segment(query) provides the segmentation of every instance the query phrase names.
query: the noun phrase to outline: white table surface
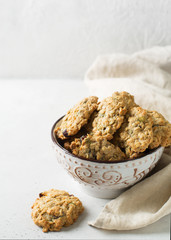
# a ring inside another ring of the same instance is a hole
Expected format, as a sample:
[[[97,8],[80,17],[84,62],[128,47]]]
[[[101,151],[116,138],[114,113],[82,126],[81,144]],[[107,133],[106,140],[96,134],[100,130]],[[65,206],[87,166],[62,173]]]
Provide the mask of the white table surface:
[[[109,200],[93,198],[85,194],[80,188],[79,184],[73,180],[57,162],[51,144],[50,132],[53,123],[69,109],[74,104],[84,97],[89,95],[88,90],[84,85],[82,81],[50,80],[1,80],[0,83],[0,182],[0,239],[7,239],[84,239],[139,239],[170,240],[170,216],[166,216],[155,223],[151,225],[141,229],[129,231],[107,231],[98,229],[91,227],[87,224],[88,221],[94,219]],[[79,218],[77,222],[68,228],[64,228],[59,232],[55,232],[43,233],[41,228],[37,227],[33,222],[31,218],[31,207],[40,192],[51,188],[62,189],[74,194],[79,197],[85,207],[85,211]]]

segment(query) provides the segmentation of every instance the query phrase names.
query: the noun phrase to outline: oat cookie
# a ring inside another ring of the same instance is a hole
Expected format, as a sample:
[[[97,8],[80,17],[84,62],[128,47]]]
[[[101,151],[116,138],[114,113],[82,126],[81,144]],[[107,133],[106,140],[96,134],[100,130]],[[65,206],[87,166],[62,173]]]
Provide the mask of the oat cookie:
[[[171,125],[161,114],[156,111],[148,111],[148,114],[152,117],[153,125],[152,130],[153,128],[153,140],[151,144],[149,146],[150,149],[156,148],[160,145],[164,147],[171,145]]]
[[[115,146],[111,143],[102,137],[92,136],[89,133],[88,135],[80,138],[75,139],[70,145],[69,150],[74,154],[80,157],[83,157],[88,159],[92,159],[100,161],[117,161],[124,160],[125,156],[125,155],[118,146]]]
[[[135,103],[134,98],[134,96],[127,92],[123,91],[124,92],[114,92],[112,95],[112,96],[115,100],[117,102],[122,102],[123,100],[125,107],[126,105],[127,110],[131,109],[131,108],[139,106]]]
[[[64,148],[70,151],[70,146],[71,142],[72,142],[77,138],[81,138],[83,136],[87,135],[87,131],[86,126],[87,124],[81,128],[79,132],[75,135],[70,137],[69,138],[62,141],[63,143]]]
[[[97,116],[98,115],[98,111],[96,110],[95,110],[90,117],[86,125],[84,125],[85,129],[86,129],[87,133],[91,133],[93,129],[93,128],[92,124],[94,120]]]
[[[81,127],[85,125],[93,112],[97,107],[97,104],[98,98],[94,96],[89,96],[91,97],[85,98],[71,109],[68,112],[63,119],[61,124],[60,127],[56,127],[54,130],[54,131],[57,136],[58,137],[62,139],[67,139],[67,137],[75,135],[81,128]]]
[[[124,92],[118,93],[120,92],[117,92],[113,93],[112,97],[108,97],[103,100],[99,105],[97,111],[98,109],[98,113],[97,115],[94,119],[92,123],[92,130],[93,134],[98,136],[102,136],[108,140],[112,139],[113,138],[113,134],[115,133],[117,129],[119,129],[124,120],[124,117],[128,110],[132,107],[136,105],[134,101],[134,97],[128,93]]]
[[[121,148],[125,148],[126,155],[130,158],[137,157],[140,152],[144,152],[148,147],[153,140],[152,119],[152,117],[148,114],[146,110],[145,110],[140,107],[134,107],[130,110],[130,114],[127,120],[123,124],[114,138],[116,138],[116,140]]]
[[[57,190],[51,189],[51,190],[40,193],[38,198],[36,200],[32,207],[32,211],[31,215],[33,220],[35,224],[43,228],[43,232],[54,231],[58,231],[64,226],[68,226],[72,224],[77,220],[78,216],[82,213],[84,209],[82,205],[82,204],[78,198],[64,191]]]

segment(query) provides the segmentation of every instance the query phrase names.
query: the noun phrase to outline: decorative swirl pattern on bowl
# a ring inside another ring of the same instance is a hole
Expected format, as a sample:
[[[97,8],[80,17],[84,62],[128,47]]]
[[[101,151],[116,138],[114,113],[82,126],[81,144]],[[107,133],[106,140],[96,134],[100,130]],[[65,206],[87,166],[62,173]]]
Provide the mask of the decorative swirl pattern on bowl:
[[[89,179],[91,179],[92,175],[92,173],[90,169],[83,167],[76,167],[74,170],[75,175],[80,179],[85,182],[89,183]]]
[[[155,166],[161,155],[163,151],[163,148],[159,148],[153,153],[147,156],[134,160],[128,162],[114,163],[109,164],[107,163],[100,163],[92,162],[80,159],[76,156],[72,156],[68,155],[64,152],[62,152],[62,149],[58,149],[56,152],[57,159],[59,163],[63,165],[63,166],[68,172],[68,173],[74,177],[74,179],[85,186],[93,186],[98,189],[111,189],[124,188],[132,185],[144,178]],[[54,143],[55,150],[57,146]]]

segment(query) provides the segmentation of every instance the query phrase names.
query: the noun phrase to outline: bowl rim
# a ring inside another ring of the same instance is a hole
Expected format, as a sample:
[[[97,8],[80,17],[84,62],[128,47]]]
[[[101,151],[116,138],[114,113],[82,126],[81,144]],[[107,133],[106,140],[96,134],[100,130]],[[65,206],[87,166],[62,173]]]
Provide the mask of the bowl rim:
[[[105,161],[101,161],[92,159],[82,158],[84,157],[79,157],[73,154],[63,147],[62,146],[58,141],[56,137],[54,135],[54,129],[56,125],[65,115],[63,116],[56,121],[53,125],[51,129],[51,138],[54,144],[55,144],[65,152],[65,154],[67,154],[73,157],[83,160],[91,162],[105,164],[103,163],[108,164],[121,163],[133,161],[138,160],[142,158],[152,154],[157,151],[161,148],[162,148],[164,147],[160,146],[154,149],[150,150],[149,151],[148,153],[144,155],[137,158],[127,159],[120,161],[122,160],[118,161],[111,161],[109,162]]]

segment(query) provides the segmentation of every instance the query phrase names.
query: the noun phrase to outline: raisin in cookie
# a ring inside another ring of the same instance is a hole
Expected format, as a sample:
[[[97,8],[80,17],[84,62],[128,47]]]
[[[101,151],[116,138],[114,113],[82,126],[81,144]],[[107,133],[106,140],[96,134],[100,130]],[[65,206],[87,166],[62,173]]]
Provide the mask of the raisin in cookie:
[[[125,155],[118,146],[115,146],[111,143],[105,139],[100,137],[95,136],[91,136],[89,133],[88,135],[80,138],[75,139],[69,146],[68,149],[69,150],[75,155],[80,156],[78,157],[83,157],[87,159],[92,159],[100,161],[106,161],[108,162],[113,161],[117,161],[124,160],[125,156]]]
[[[113,134],[115,133],[117,129],[119,129],[124,120],[124,117],[128,110],[130,108],[136,105],[134,101],[134,97],[128,93],[127,92],[123,92],[119,93],[120,92],[117,92],[113,93],[112,97],[108,97],[103,100],[99,105],[97,110],[98,110],[97,116],[96,116],[92,122],[92,132],[93,134],[98,136],[102,136],[108,140],[110,140],[113,138]]]
[[[56,127],[54,130],[54,131],[58,138],[65,139],[67,139],[67,137],[75,135],[81,128],[83,126],[86,124],[91,115],[97,107],[97,104],[98,98],[94,96],[90,96],[90,97],[84,99],[73,107],[73,108],[69,110],[63,119],[61,124],[60,127]]]
[[[161,114],[156,111],[148,111],[148,113],[152,118],[153,124],[152,128],[153,130],[153,140],[151,144],[149,146],[150,149],[156,148],[160,145],[164,147],[171,145],[171,125]]]
[[[82,204],[78,198],[72,195],[70,195],[66,192],[52,189],[51,190],[40,193],[38,198],[36,200],[32,207],[32,211],[31,215],[33,220],[35,224],[43,228],[43,232],[54,231],[58,231],[64,226],[68,226],[74,223],[77,219],[79,215],[83,212],[84,208],[83,208]]]
[[[121,148],[125,148],[126,155],[130,158],[137,157],[140,152],[144,152],[146,150],[153,140],[152,119],[152,117],[148,114],[146,110],[145,110],[140,107],[132,107],[134,108],[130,109],[130,113],[128,118],[122,125],[118,132],[114,137],[118,143]]]
[[[87,135],[87,131],[86,126],[83,126],[77,134],[68,138],[69,139],[65,139],[62,141],[64,148],[70,151],[70,147],[71,141],[72,143],[75,139],[80,138],[83,136]]]

